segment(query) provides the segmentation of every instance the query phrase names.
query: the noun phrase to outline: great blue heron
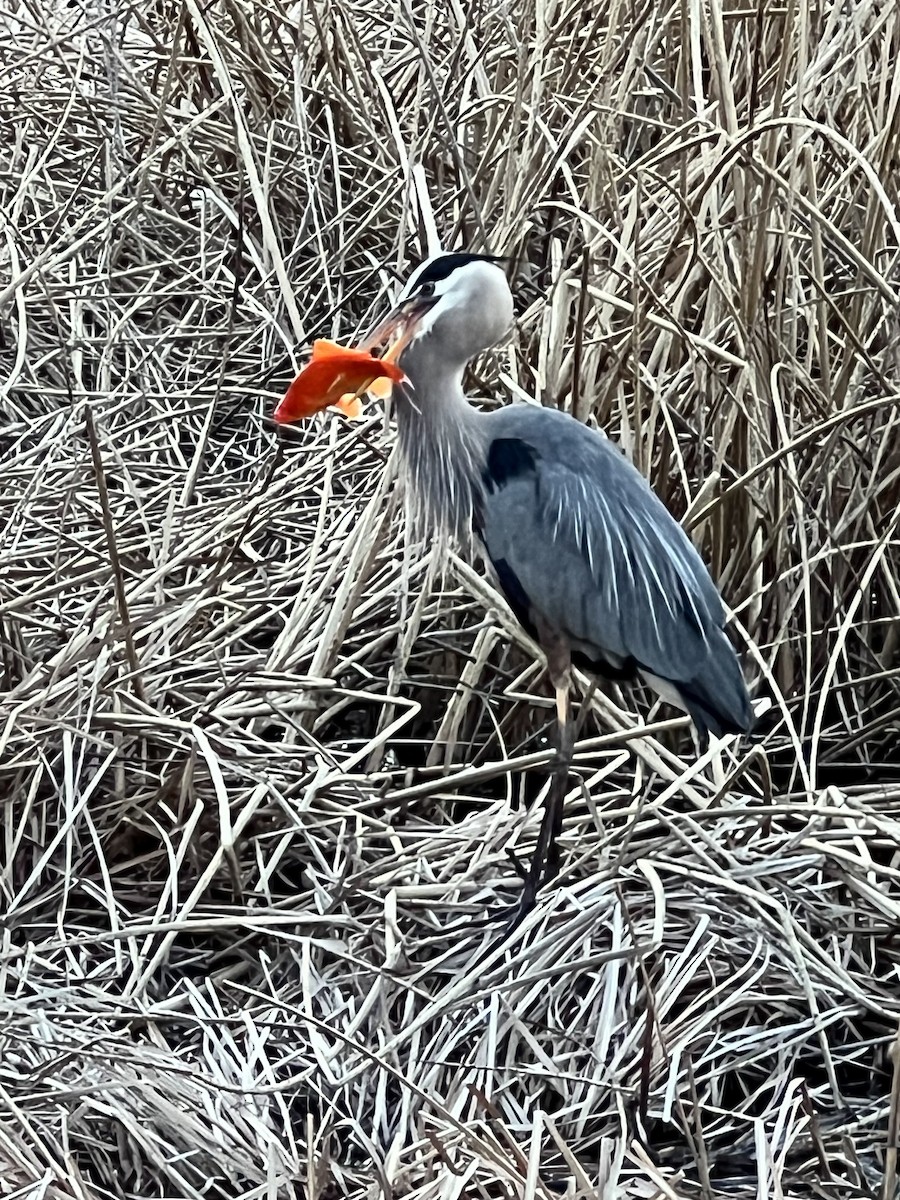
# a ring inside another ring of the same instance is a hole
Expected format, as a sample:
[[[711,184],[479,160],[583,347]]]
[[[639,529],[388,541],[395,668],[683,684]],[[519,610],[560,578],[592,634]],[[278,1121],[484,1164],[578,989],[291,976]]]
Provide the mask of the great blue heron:
[[[409,382],[393,388],[399,437],[417,516],[433,532],[480,540],[515,617],[542,647],[556,695],[558,730],[556,767],[520,911],[532,905],[540,882],[558,871],[558,839],[573,747],[569,702],[571,663],[617,681],[641,676],[662,698],[690,714],[702,749],[710,735],[746,732],[752,724],[752,709],[739,661],[725,633],[722,603],[705,565],[688,537],[638,471],[609,440],[565,412],[519,403],[486,413],[469,405],[461,384],[468,361],[506,336],[513,322],[513,300],[504,271],[492,256],[448,253],[430,259],[413,273],[392,312],[365,341],[368,346],[381,345],[400,331],[400,364]]]

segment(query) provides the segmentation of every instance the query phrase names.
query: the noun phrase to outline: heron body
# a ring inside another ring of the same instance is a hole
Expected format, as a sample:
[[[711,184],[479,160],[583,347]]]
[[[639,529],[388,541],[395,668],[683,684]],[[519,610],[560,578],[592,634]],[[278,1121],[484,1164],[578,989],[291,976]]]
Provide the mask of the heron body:
[[[402,326],[405,346],[398,360],[409,382],[395,389],[398,432],[411,488],[414,514],[421,529],[479,540],[514,615],[543,648],[558,698],[561,758],[572,754],[567,701],[570,662],[614,679],[640,677],[691,716],[701,747],[714,735],[747,731],[753,714],[739,661],[725,633],[721,598],[693,544],[639,472],[608,439],[563,412],[521,403],[484,413],[470,406],[461,387],[467,361],[503,338],[513,322],[512,297],[502,268],[484,256],[452,254],[429,260],[411,277],[393,313],[372,337],[378,339]],[[552,848],[561,822],[561,800],[550,817],[544,841]],[[562,763],[563,786],[568,775],[568,761]]]
[[[703,745],[708,735],[744,732],[751,724],[750,703],[739,662],[724,632],[724,613],[719,594],[693,544],[638,471],[607,438],[560,411],[519,403],[484,414],[468,404],[461,385],[467,360],[502,336],[512,321],[512,302],[503,272],[491,262],[473,256],[448,255],[424,265],[406,288],[407,297],[425,296],[433,305],[399,359],[411,387],[395,389],[399,435],[420,525],[464,539],[473,532],[480,540],[510,607],[528,632],[541,643],[549,635],[567,641],[575,665],[617,680],[640,676],[691,716]],[[460,314],[447,336],[442,336],[440,283],[448,284],[443,303]]]
[[[544,627],[567,638],[575,665],[617,680],[639,676],[690,714],[703,744],[708,735],[744,731],[750,722],[749,700],[738,660],[723,630],[724,616],[720,597],[692,543],[637,470],[604,438],[564,413],[522,405],[492,413],[486,459],[486,497],[477,527],[511,608],[533,636]]]

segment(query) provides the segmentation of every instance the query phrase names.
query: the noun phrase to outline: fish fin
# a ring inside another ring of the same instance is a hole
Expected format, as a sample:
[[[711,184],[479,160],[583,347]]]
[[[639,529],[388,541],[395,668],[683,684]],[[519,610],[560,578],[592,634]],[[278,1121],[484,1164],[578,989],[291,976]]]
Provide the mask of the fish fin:
[[[391,396],[394,383],[393,380],[385,376],[382,376],[372,381],[367,390],[367,395],[375,400],[386,400]]]
[[[312,361],[316,361],[328,358],[332,358],[341,357],[346,355],[346,349],[337,343],[327,339],[318,339],[313,342],[312,353]]]
[[[333,405],[349,419],[359,419],[363,414],[363,406],[358,395],[352,392],[344,394]]]

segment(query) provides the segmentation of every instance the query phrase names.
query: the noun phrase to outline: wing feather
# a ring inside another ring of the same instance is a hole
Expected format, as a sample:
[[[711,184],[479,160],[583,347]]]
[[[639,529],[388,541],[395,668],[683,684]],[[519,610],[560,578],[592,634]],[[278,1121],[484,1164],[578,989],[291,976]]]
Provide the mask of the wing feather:
[[[724,625],[721,601],[703,563],[686,535],[640,474],[608,440],[568,417],[550,410],[516,406],[494,412],[489,420],[498,437],[522,439],[531,452],[521,458],[527,467],[487,490],[480,533],[491,558],[503,560],[519,581],[533,611],[574,640],[596,648],[601,659],[634,660],[642,667],[666,680],[691,680],[707,651],[709,638]]]

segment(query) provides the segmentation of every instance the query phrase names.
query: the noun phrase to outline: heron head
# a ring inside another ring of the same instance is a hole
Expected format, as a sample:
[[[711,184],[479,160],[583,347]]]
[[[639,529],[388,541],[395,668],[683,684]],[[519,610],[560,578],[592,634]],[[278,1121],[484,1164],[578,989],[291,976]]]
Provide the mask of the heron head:
[[[419,345],[424,347],[454,366],[462,366],[476,355],[497,343],[509,330],[513,320],[513,300],[505,274],[495,256],[455,253],[445,253],[427,260],[411,276],[391,313],[366,340],[366,345],[375,345],[399,335],[399,346],[394,348],[391,357],[402,359]]]

